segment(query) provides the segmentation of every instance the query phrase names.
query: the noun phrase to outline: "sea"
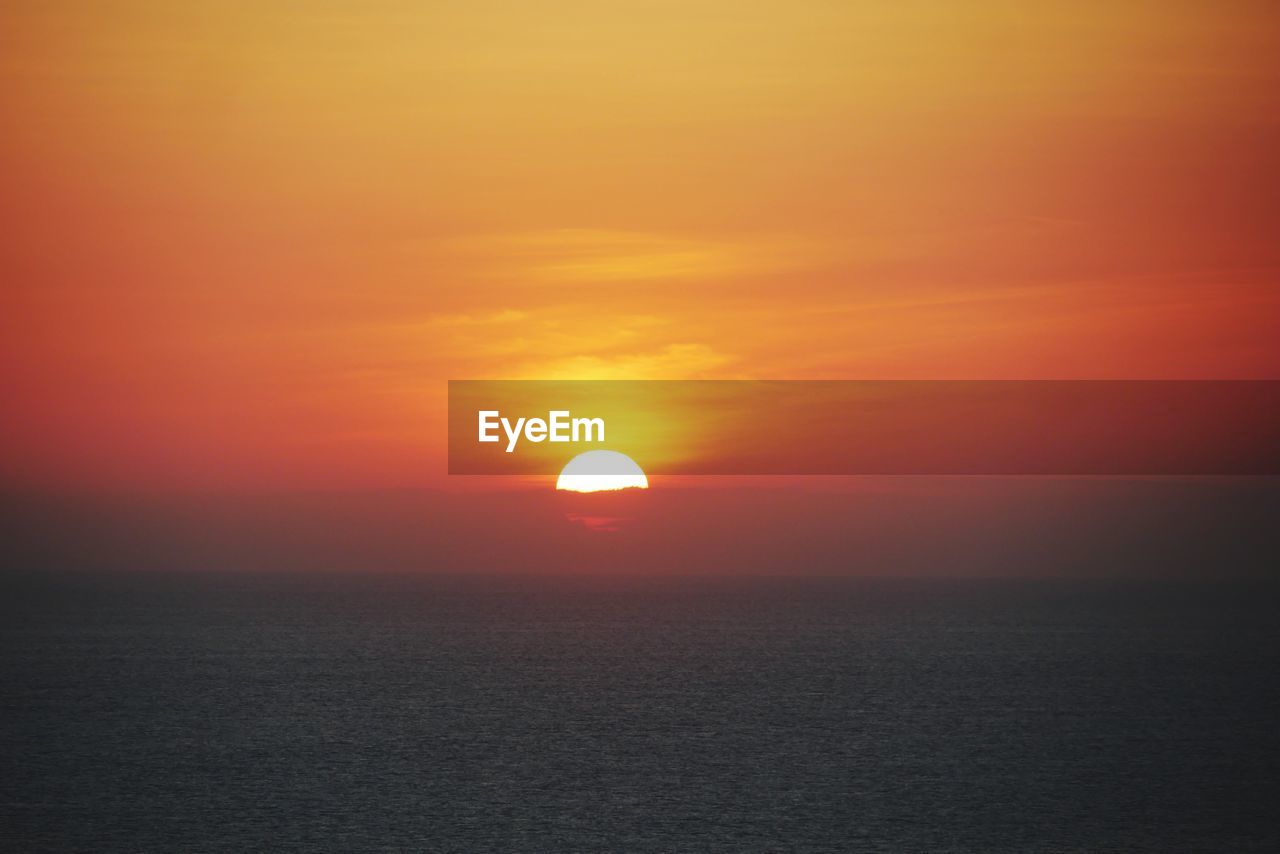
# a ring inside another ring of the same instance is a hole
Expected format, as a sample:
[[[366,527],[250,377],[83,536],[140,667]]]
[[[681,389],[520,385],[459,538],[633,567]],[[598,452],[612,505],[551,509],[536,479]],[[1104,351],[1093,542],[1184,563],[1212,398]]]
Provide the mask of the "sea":
[[[104,575],[12,573],[4,579],[0,657],[0,849],[17,852],[428,851],[467,852],[1236,852],[1280,850],[1280,588],[1272,584],[1219,582],[436,576],[406,574],[141,572]]]

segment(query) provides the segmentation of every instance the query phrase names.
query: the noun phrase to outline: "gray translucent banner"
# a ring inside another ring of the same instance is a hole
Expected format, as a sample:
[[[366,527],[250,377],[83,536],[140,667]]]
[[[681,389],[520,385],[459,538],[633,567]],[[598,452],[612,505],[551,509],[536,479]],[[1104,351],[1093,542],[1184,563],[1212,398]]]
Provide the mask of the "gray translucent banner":
[[[594,474],[627,474],[641,468],[645,474],[750,475],[901,474],[1002,475],[1280,475],[1280,381],[510,381],[464,380],[449,382],[449,470],[451,474],[557,474],[576,456],[596,450],[591,458]]]

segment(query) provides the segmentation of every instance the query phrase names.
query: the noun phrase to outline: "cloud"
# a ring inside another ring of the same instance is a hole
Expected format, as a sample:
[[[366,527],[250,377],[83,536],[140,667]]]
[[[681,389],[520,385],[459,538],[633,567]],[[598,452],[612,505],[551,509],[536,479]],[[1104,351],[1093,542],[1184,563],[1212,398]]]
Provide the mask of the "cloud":
[[[584,379],[680,379],[724,377],[723,368],[737,364],[739,356],[702,339],[698,327],[650,314],[606,311],[590,305],[562,303],[553,306],[497,309],[489,312],[435,314],[402,323],[368,325],[360,334],[362,358],[382,376],[384,384],[414,390],[427,378]]]
[[[604,356],[590,355],[561,358],[531,365],[521,378],[559,380],[623,380],[690,379],[702,378],[733,362],[732,357],[703,344],[677,343],[654,350]]]
[[[486,271],[487,276],[527,283],[563,285],[705,280],[796,268],[802,265],[809,252],[792,237],[749,235],[736,240],[624,230],[561,228],[452,238],[431,248],[432,253],[450,255],[470,269]]]

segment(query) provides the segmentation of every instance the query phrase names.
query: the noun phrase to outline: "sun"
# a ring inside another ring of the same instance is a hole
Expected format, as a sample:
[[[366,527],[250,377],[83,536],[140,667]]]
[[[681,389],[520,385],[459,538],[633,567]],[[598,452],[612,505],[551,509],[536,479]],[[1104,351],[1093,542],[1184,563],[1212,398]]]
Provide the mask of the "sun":
[[[648,480],[642,469],[631,458],[619,452],[604,450],[583,452],[570,460],[561,471],[556,483],[557,490],[585,493],[635,488],[648,489]]]

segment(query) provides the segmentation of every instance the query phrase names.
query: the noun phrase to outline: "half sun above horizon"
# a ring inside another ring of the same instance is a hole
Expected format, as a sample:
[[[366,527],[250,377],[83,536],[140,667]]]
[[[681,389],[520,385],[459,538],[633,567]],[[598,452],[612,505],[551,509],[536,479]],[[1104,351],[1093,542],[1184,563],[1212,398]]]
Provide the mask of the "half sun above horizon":
[[[630,457],[615,451],[595,450],[578,454],[565,465],[557,480],[555,489],[563,491],[582,492],[610,491],[637,488],[648,489],[648,480],[642,469]]]

